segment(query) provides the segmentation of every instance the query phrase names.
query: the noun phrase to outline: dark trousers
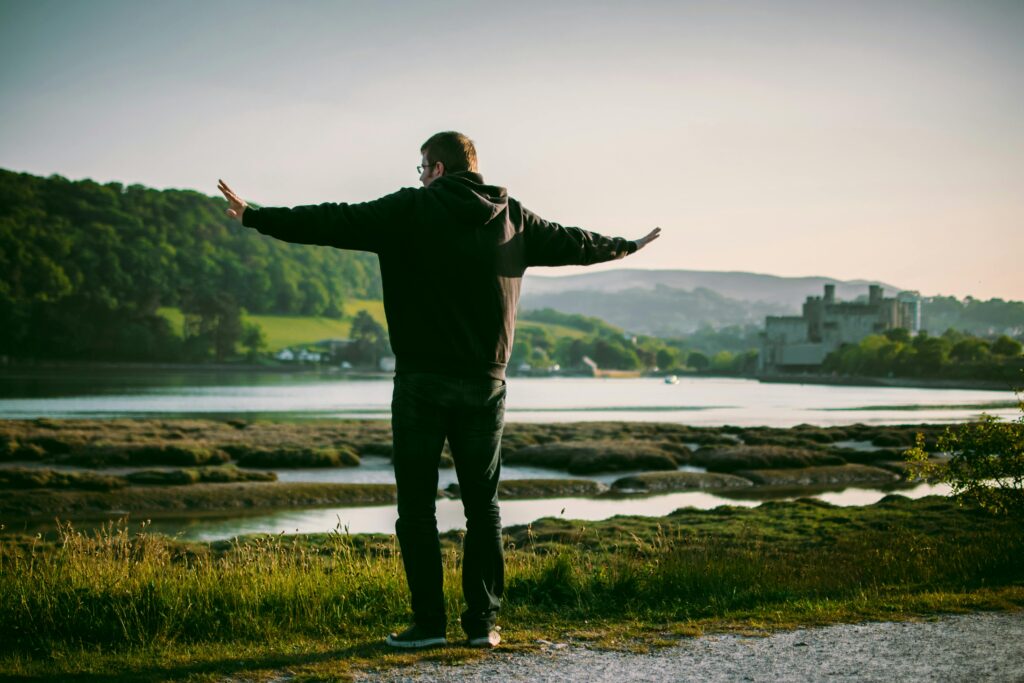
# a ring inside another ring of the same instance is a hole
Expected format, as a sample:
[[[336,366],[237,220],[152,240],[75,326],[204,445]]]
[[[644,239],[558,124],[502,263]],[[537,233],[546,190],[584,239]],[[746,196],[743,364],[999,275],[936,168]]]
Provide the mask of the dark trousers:
[[[410,590],[415,623],[427,629],[443,631],[446,624],[441,556],[435,509],[440,455],[447,437],[456,468],[466,520],[462,569],[462,586],[467,608],[462,615],[462,628],[470,635],[484,634],[495,625],[504,586],[503,553],[497,491],[500,472],[500,442],[503,428],[506,389],[504,381],[485,378],[467,378],[425,373],[399,373],[395,379],[392,409],[395,472],[398,496],[398,520],[395,526]]]

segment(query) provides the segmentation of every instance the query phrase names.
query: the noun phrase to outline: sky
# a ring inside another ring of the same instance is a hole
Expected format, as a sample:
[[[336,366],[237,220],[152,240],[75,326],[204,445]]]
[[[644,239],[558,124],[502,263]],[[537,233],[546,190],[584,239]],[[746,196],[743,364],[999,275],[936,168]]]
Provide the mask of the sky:
[[[483,176],[548,220],[633,239],[660,225],[663,237],[629,259],[593,268],[693,269],[876,280],[924,294],[1024,299],[1024,0],[790,0],[462,2],[458,1],[227,1],[0,0],[0,168],[39,174],[214,193],[220,177],[247,199],[266,206],[365,201],[418,183],[419,147],[439,130],[459,130],[475,140]],[[547,275],[580,272],[567,268],[535,271]]]

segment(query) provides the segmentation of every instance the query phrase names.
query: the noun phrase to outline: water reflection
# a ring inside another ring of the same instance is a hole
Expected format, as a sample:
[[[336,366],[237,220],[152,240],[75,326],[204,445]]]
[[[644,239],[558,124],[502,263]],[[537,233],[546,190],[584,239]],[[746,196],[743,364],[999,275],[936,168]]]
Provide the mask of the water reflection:
[[[350,533],[393,533],[397,513],[394,505],[283,511],[226,518],[208,517],[154,520],[150,530],[191,541],[212,541],[250,534],[286,534],[325,533],[335,528],[346,529]],[[662,517],[680,508],[712,509],[724,505],[749,508],[759,506],[765,497],[755,500],[704,492],[684,492],[633,498],[560,498],[507,501],[501,503],[503,526],[528,524],[544,517],[589,521],[603,520],[619,515]],[[811,497],[839,506],[856,506],[874,504],[889,494],[891,490],[849,488],[841,491],[821,492],[809,496],[806,491],[779,496],[781,500]],[[437,501],[437,515],[440,532],[464,529],[465,523],[461,504],[458,500],[442,499]],[[931,495],[949,495],[950,489],[945,485],[918,484],[898,491],[900,495],[915,498]],[[49,530],[50,525],[8,529],[31,532]],[[90,524],[76,525],[77,528],[87,528]]]
[[[853,423],[887,424],[960,421],[974,419],[982,410],[1004,417],[1016,416],[1016,401],[1012,392],[968,390],[780,384],[764,384],[748,379],[716,378],[681,378],[678,384],[668,386],[659,378],[615,379],[571,378],[514,378],[510,380],[508,419],[514,422],[550,422],[616,420],[676,422],[694,425],[791,426],[802,423],[832,425]],[[53,379],[0,376],[0,418],[68,417],[85,418],[196,416],[206,417],[349,418],[389,418],[391,383],[385,380],[354,380],[326,375],[181,373],[106,379],[94,373],[80,383],[72,371]]]

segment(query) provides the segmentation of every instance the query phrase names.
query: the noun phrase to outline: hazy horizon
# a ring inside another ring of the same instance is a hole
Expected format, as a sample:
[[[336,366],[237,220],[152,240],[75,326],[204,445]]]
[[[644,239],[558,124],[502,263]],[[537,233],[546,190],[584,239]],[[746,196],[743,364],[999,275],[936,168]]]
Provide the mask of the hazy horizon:
[[[1024,246],[1024,3],[1015,0],[818,3],[807,0],[716,2],[528,2],[490,7],[461,1],[356,3],[313,0],[290,3],[181,0],[158,5],[106,0],[86,3],[0,1],[0,167],[40,175],[196,190],[213,197],[219,176],[252,201],[266,205],[369,200],[417,182],[418,146],[436,130],[459,129],[477,141],[483,175],[547,219],[608,234],[637,237],[660,224],[665,236],[635,257],[598,268],[675,269],[880,281],[929,294],[1024,300],[1018,262]],[[567,275],[574,271],[536,269],[536,275]]]

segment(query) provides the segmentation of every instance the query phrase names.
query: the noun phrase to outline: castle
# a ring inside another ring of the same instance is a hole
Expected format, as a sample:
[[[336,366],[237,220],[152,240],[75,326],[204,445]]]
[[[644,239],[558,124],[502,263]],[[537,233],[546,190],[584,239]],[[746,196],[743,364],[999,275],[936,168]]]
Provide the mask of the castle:
[[[871,284],[867,301],[843,302],[835,301],[835,286],[827,283],[824,287],[824,297],[808,297],[803,305],[802,316],[767,316],[759,359],[759,373],[765,374],[814,371],[819,369],[826,356],[844,344],[855,344],[865,337],[901,327],[916,335],[921,325],[921,301],[918,292],[901,292],[894,298],[884,298],[882,286]]]

